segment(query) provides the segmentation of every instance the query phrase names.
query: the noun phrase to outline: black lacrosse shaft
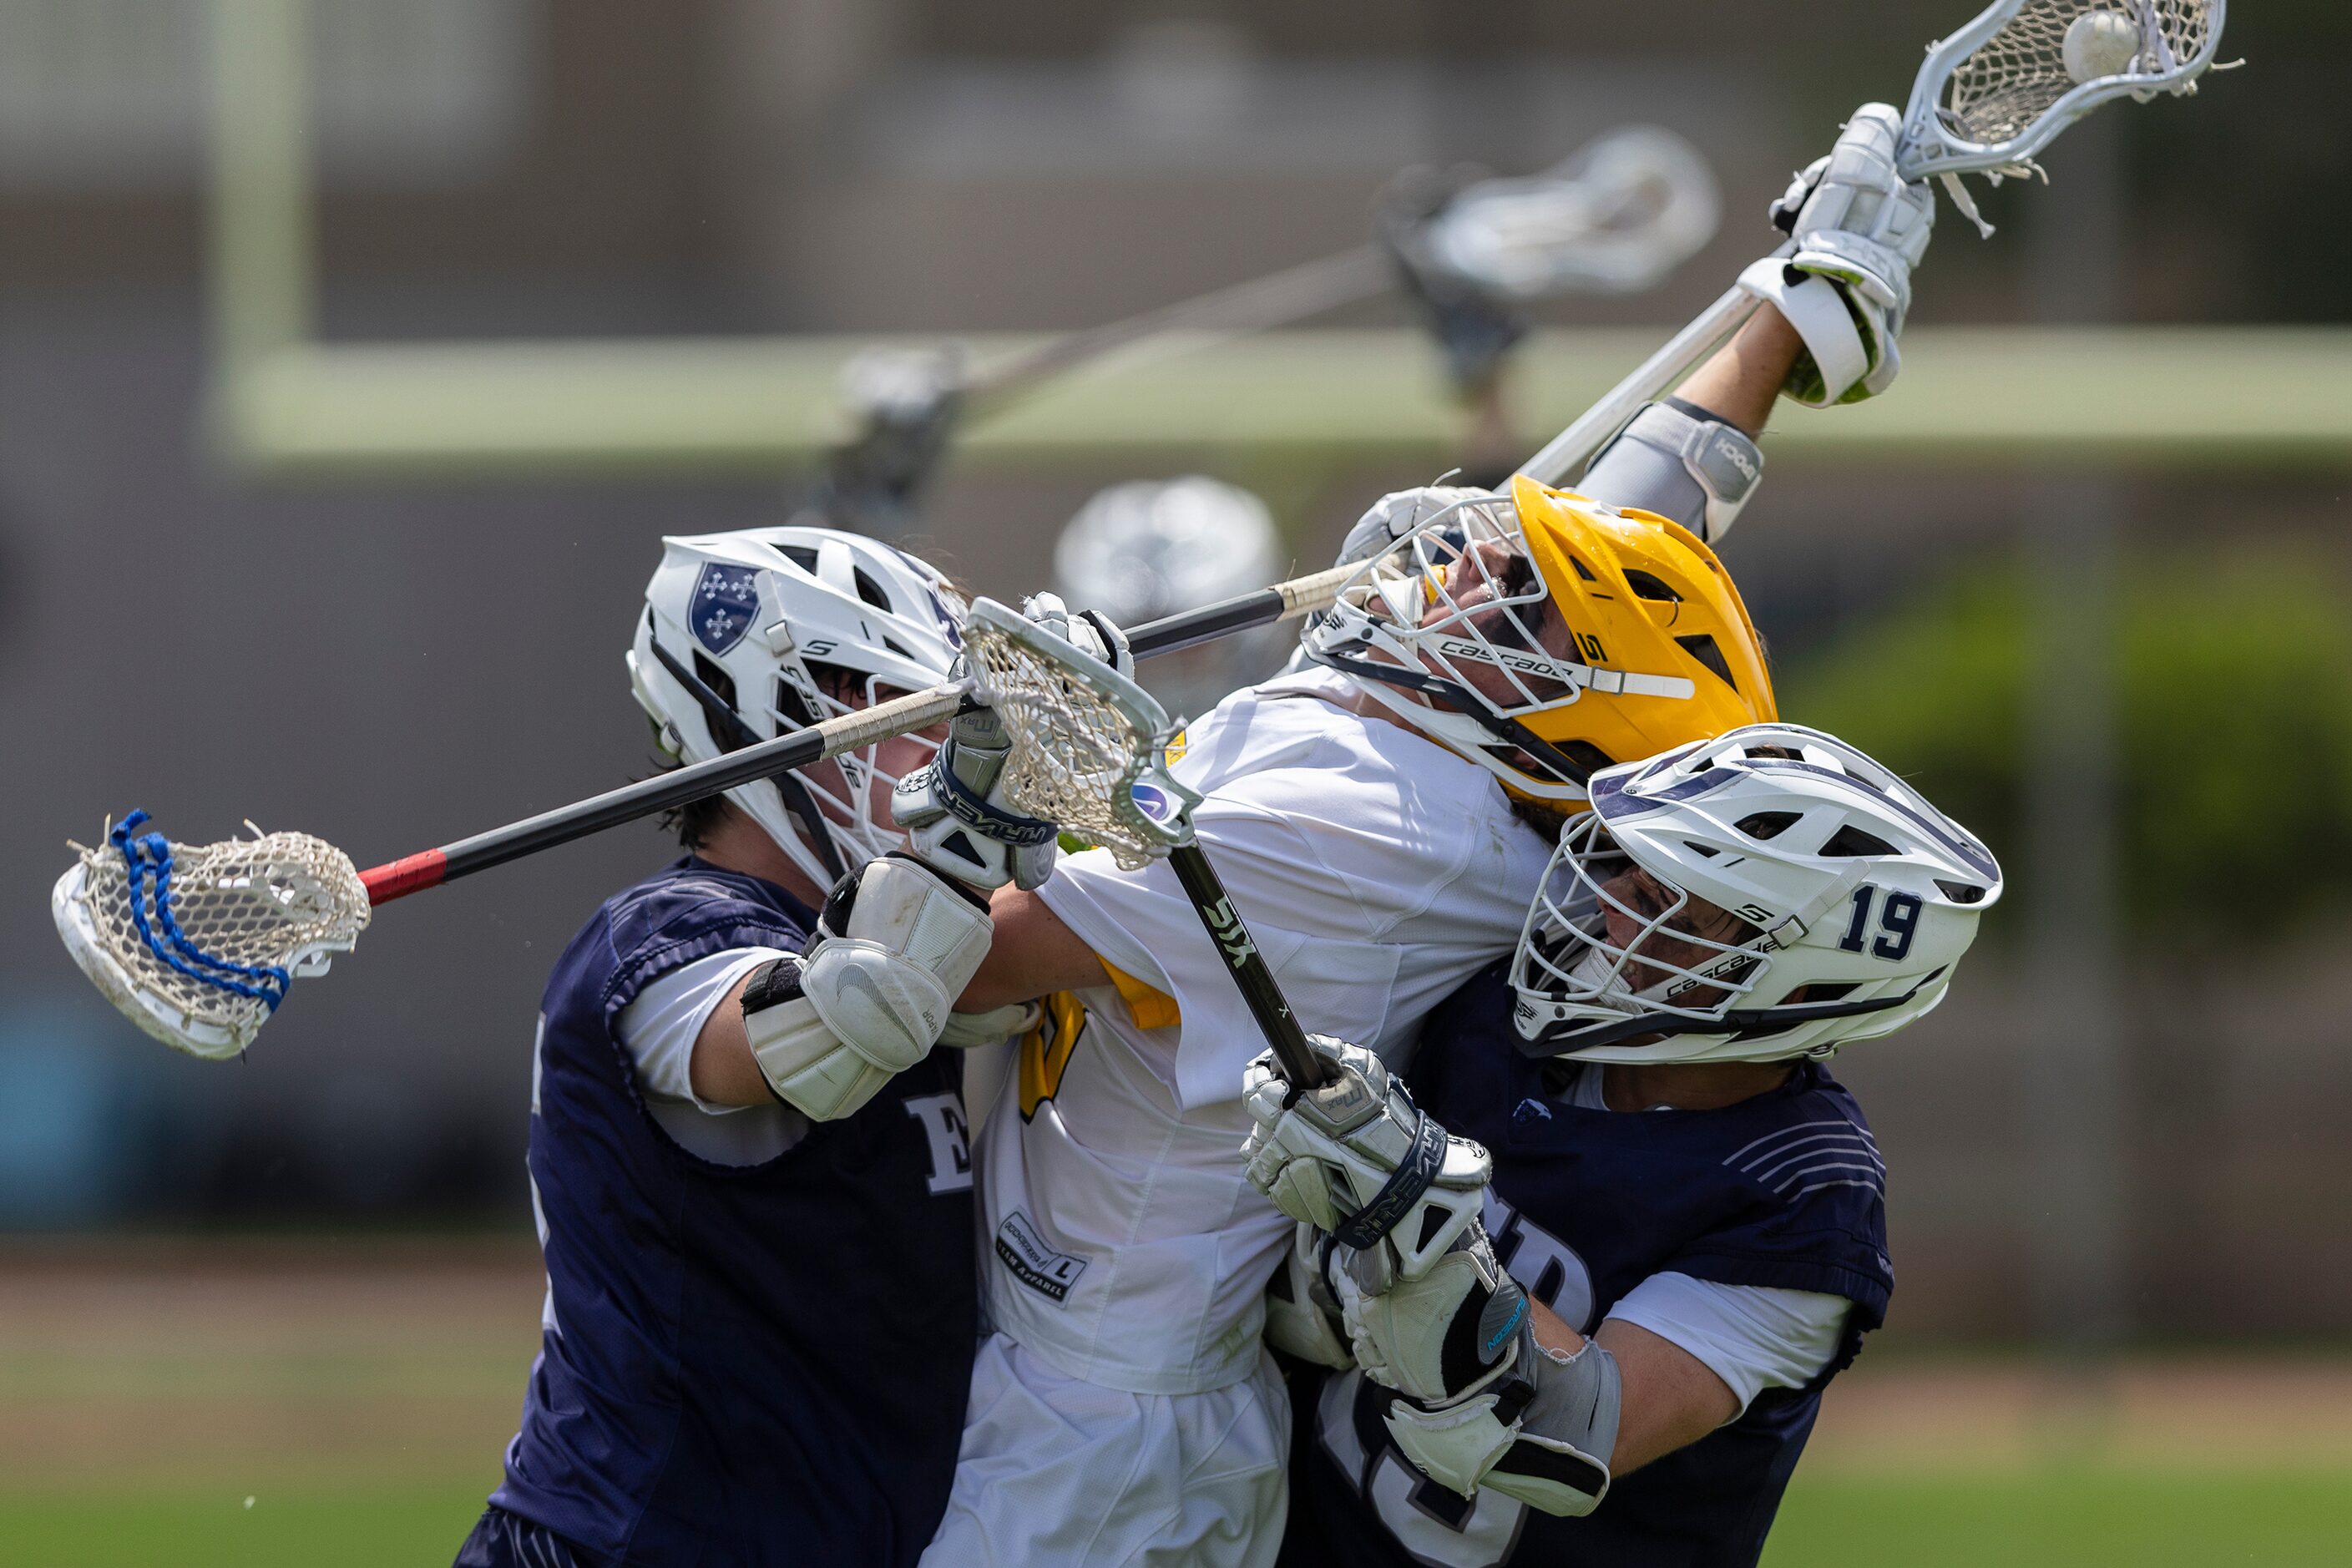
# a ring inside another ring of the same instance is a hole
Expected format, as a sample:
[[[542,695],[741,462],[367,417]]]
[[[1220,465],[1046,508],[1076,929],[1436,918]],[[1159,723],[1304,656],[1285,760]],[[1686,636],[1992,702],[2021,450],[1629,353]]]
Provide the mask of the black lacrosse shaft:
[[[382,903],[783,772],[806,766],[823,758],[824,741],[814,730],[803,730],[694,765],[687,766],[441,847],[365,869],[361,875],[374,904]],[[1139,658],[1177,651],[1236,631],[1280,620],[1288,607],[1280,590],[1270,588],[1245,593],[1196,610],[1142,624],[1128,632],[1131,652]],[[1279,996],[1267,974],[1264,981],[1278,1007]]]
[[[1180,651],[1234,632],[1277,621],[1286,613],[1286,601],[1277,588],[1266,588],[1244,593],[1193,610],[1163,617],[1125,629],[1131,654],[1139,659]]]
[[[1274,1051],[1294,1092],[1318,1088],[1332,1077],[1322,1059],[1315,1054],[1270,969],[1260,953],[1213,868],[1197,843],[1188,843],[1171,850],[1169,859],[1211,939],[1229,966],[1232,977],[1265,1040]]]
[[[824,754],[824,736],[805,729],[701,763],[681,768],[440,847],[362,870],[361,879],[375,906],[454,879],[818,760]]]

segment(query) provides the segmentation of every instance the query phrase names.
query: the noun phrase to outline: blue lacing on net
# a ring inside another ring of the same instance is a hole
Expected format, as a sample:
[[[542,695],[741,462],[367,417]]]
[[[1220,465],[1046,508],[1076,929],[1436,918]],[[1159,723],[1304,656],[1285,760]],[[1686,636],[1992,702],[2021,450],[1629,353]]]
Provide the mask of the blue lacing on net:
[[[291,976],[283,966],[247,966],[202,951],[184,934],[172,910],[175,896],[170,885],[174,862],[167,841],[160,832],[131,837],[137,828],[151,819],[143,810],[134,810],[109,831],[109,842],[121,854],[129,879],[129,909],[134,927],[151,952],[175,971],[211,987],[263,1002],[272,1014],[285,996]],[[152,929],[146,912],[146,889],[152,881],[156,923],[162,927],[162,938]]]

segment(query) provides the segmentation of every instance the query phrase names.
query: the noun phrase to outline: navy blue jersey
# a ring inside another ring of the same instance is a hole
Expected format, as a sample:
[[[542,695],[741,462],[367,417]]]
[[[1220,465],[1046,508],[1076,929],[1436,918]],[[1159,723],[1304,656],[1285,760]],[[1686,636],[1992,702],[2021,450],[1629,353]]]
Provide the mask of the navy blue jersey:
[[[1670,1271],[1727,1285],[1787,1288],[1841,1295],[1853,1302],[1843,1342],[1829,1367],[1805,1389],[1765,1389],[1737,1421],[1617,1480],[1591,1515],[1557,1519],[1491,1492],[1466,1500],[1424,1479],[1388,1442],[1375,1393],[1357,1373],[1295,1378],[1298,1435],[1286,1564],[1638,1564],[1644,1568],[1754,1564],[1817,1413],[1822,1389],[1882,1321],[1893,1283],[1885,1235],[1883,1167],[1857,1103],[1819,1064],[1802,1063],[1781,1088],[1721,1110],[1619,1113],[1570,1107],[1545,1083],[1554,1065],[1525,1057],[1516,1046],[1506,973],[1500,964],[1477,974],[1431,1015],[1410,1080],[1422,1105],[1452,1132],[1484,1142],[1496,1161],[1485,1218],[1501,1262],[1526,1289],[1588,1335],[1617,1300],[1651,1275]]]
[[[705,1162],[673,1143],[648,1116],[613,1025],[619,1011],[660,974],[729,948],[803,946],[815,917],[780,888],[688,857],[605,903],[559,959],[542,1004],[528,1162],[542,1226],[551,1312],[495,1506],[564,1538],[585,1563],[731,1564],[911,1564],[931,1537],[950,1490],[976,1333],[971,1170],[952,1053],[940,1052],[898,1077],[855,1116],[814,1126],[798,1144],[767,1163],[736,1168]]]

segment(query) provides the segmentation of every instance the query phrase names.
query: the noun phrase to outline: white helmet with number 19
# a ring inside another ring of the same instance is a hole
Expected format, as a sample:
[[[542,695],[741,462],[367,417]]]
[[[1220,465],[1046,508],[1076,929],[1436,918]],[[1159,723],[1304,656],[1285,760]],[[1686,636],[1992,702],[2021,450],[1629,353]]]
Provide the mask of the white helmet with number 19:
[[[634,694],[653,721],[662,750],[684,764],[698,763],[884,700],[943,683],[960,652],[963,602],[940,573],[908,554],[870,538],[824,527],[776,526],[667,540],[627,659]],[[821,889],[901,841],[887,810],[896,779],[926,761],[934,743],[903,736],[808,768],[734,788],[727,794]]]
[[[1760,1061],[1829,1055],[1841,1044],[1892,1034],[1937,1005],[1985,911],[2001,896],[2002,874],[1987,847],[1888,770],[1835,737],[1795,725],[1756,724],[1592,776],[1590,809],[1567,824],[1512,961],[1518,1032],[1529,1055],[1613,1062]]]

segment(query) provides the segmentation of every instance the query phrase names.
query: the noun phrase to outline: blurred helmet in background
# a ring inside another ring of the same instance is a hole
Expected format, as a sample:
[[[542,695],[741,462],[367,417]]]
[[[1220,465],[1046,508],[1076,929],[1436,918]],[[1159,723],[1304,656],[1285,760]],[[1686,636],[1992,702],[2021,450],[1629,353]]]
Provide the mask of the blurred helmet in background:
[[[1100,490],[1080,509],[1060,536],[1055,553],[1055,590],[1073,606],[1103,611],[1124,628],[1272,584],[1281,577],[1287,557],[1267,506],[1249,491],[1206,477],[1191,476],[1171,479],[1127,482]],[[1275,625],[1238,634],[1139,665],[1140,682],[1177,717],[1198,717],[1230,691],[1270,675],[1287,648],[1291,631]]]

